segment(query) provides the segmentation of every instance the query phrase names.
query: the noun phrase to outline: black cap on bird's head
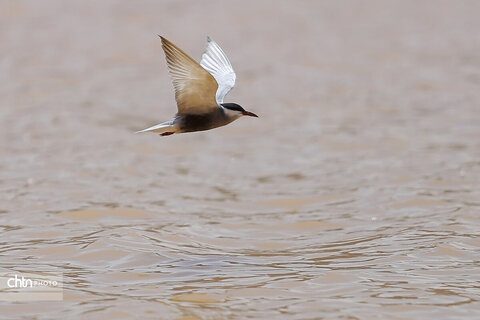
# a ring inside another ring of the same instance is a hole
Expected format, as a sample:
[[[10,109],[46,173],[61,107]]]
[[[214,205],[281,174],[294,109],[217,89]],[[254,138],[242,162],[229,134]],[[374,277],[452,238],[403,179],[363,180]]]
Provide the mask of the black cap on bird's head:
[[[251,112],[247,111],[242,107],[239,105],[235,103],[223,103],[220,105],[226,109],[239,112],[242,115],[250,116],[254,117],[258,117],[257,115]]]

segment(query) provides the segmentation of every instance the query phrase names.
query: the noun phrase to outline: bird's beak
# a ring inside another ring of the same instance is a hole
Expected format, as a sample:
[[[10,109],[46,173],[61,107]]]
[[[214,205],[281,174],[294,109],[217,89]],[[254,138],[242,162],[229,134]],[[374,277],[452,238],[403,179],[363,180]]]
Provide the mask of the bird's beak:
[[[246,111],[242,113],[244,115],[254,117],[258,117],[257,115],[251,112]]]

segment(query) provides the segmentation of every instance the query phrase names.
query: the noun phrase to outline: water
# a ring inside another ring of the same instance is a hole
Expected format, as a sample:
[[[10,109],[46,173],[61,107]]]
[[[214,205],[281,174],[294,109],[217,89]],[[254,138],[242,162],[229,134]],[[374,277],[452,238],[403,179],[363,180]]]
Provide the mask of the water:
[[[472,319],[480,316],[479,289],[480,175],[479,48],[478,2],[454,2],[368,1],[355,3],[309,2],[244,2],[240,3],[169,1],[116,2],[6,1],[0,3],[0,56],[1,136],[0,186],[1,272],[42,272],[64,275],[63,301],[0,301],[2,318],[48,318],[243,319],[248,318],[303,319]],[[237,86],[226,98],[260,115],[260,119],[245,118],[213,131],[167,137],[131,132],[169,119],[175,112],[173,95],[157,33],[161,33],[199,60],[207,33],[223,46],[237,72]]]

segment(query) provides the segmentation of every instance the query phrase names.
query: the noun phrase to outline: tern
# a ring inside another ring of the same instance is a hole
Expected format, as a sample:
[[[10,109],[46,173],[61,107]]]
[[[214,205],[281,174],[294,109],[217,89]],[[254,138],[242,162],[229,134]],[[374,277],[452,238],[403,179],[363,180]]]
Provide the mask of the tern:
[[[236,75],[230,62],[225,53],[213,39],[207,36],[207,46],[201,60],[200,64],[171,42],[160,35],[170,76],[173,84],[178,111],[173,119],[137,132],[149,132],[160,133],[161,137],[174,134],[208,130],[226,125],[243,116],[259,117],[257,115],[246,110],[236,103],[224,103],[224,97],[235,85]]]

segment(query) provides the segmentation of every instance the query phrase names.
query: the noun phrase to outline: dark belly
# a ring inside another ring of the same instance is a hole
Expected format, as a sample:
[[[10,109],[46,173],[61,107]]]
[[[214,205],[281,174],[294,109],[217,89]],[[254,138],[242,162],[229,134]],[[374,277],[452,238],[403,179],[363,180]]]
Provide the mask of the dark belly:
[[[225,120],[221,118],[224,118],[219,114],[215,114],[210,113],[206,114],[194,114],[186,115],[182,116],[180,123],[180,129],[184,132],[202,131],[207,130],[223,125]]]

